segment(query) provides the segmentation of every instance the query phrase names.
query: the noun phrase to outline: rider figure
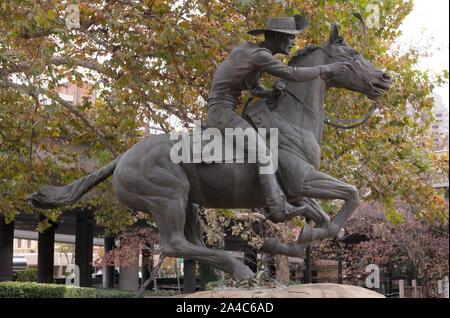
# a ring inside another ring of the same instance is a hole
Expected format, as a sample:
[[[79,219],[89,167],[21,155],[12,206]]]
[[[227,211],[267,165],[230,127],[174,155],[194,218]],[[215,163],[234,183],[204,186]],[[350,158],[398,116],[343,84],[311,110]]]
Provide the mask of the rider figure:
[[[295,36],[305,30],[308,25],[306,18],[298,14],[293,17],[277,17],[269,19],[265,29],[250,30],[248,34],[255,35],[264,33],[265,41],[258,43],[246,43],[235,48],[218,68],[214,76],[208,100],[208,110],[206,126],[215,127],[224,132],[226,128],[240,128],[253,130],[256,138],[258,138],[258,147],[264,147],[260,152],[270,155],[270,151],[251,125],[235,112],[237,100],[243,90],[249,90],[254,97],[266,98],[277,97],[283,90],[282,86],[275,86],[274,90],[270,90],[264,87],[258,82],[263,72],[288,80],[301,82],[315,79],[320,76],[324,78],[338,75],[348,70],[348,63],[341,62],[313,67],[299,67],[287,66],[273,56],[278,53],[288,55],[295,44]],[[282,222],[291,217],[299,214],[305,208],[294,206],[288,203],[284,194],[279,185],[274,170],[272,173],[262,172],[263,164],[262,159],[257,154],[258,175],[259,183],[267,205],[269,219],[275,222]]]

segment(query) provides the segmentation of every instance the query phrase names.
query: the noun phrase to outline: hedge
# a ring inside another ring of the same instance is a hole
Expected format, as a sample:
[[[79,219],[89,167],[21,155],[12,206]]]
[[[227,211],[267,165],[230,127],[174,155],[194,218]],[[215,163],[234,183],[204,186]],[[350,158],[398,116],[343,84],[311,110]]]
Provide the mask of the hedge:
[[[102,298],[136,298],[136,292],[130,291],[126,291],[115,289],[100,289],[99,292],[99,297]],[[154,296],[165,297],[174,296],[180,294],[177,290],[163,290],[159,289],[157,292],[148,290],[144,291],[143,296]]]
[[[19,282],[37,282],[37,268],[30,268],[23,271],[18,271],[17,273],[17,277],[16,281]]]
[[[27,282],[8,281],[4,282],[0,282],[0,298],[136,298],[136,292],[130,291],[123,291],[116,289],[102,289],[70,286],[55,284],[45,284],[33,282]],[[146,290],[143,296],[173,296],[180,293],[176,290],[159,290],[156,292]]]
[[[32,282],[15,282],[7,281],[5,282],[0,282],[0,298],[94,298],[98,297],[98,292],[96,288],[75,287],[63,285],[51,284],[43,284]]]

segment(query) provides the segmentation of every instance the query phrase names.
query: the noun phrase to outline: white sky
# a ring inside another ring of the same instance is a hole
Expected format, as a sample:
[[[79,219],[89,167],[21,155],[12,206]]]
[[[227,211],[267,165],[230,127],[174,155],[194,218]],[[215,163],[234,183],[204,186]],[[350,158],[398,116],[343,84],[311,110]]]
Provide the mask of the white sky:
[[[414,0],[414,6],[413,10],[405,19],[401,27],[402,35],[397,42],[402,46],[422,46],[431,45],[432,56],[424,58],[419,62],[419,68],[423,70],[427,69],[435,73],[441,72],[443,69],[449,70],[449,0]],[[442,87],[436,89],[435,92],[441,95],[444,104],[449,108],[449,85],[447,84]]]

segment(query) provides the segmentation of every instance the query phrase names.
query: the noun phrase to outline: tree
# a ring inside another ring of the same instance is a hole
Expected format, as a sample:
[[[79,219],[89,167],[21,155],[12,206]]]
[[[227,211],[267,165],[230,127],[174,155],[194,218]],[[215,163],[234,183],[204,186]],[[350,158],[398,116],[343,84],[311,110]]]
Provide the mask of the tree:
[[[75,249],[75,245],[70,243],[56,243],[55,246],[55,250],[57,253],[61,253],[65,256],[67,264],[74,264]],[[71,254],[71,256],[69,259],[69,254]]]
[[[112,266],[116,267],[118,266],[125,267],[139,263],[137,258],[141,250],[145,249],[151,251],[146,255],[152,258],[155,251],[155,246],[160,243],[159,235],[152,226],[147,225],[143,226],[146,222],[142,222],[136,223],[132,226],[122,230],[115,240],[118,244],[115,248],[107,252],[98,260],[96,260],[96,266]],[[151,259],[149,263],[153,263]]]
[[[387,221],[382,204],[375,202],[364,202],[347,223],[345,227],[346,237],[342,246],[344,251],[343,258],[347,264],[344,270],[348,280],[360,281],[367,275],[365,271],[367,264],[377,264],[383,272],[392,274],[398,279],[417,279],[422,286],[429,287],[438,280],[447,275],[449,270],[448,260],[449,256],[449,239],[448,224],[436,224],[431,225],[417,218],[413,207],[400,202],[395,202],[396,209],[401,212],[404,222],[400,225],[395,225]],[[336,248],[335,243],[330,241],[317,244],[314,248],[315,256],[319,258],[329,258],[336,259]],[[408,276],[403,277],[404,273]]]
[[[335,1],[221,0],[201,1],[145,0],[100,0],[73,2],[60,0],[50,1],[21,1],[1,2],[0,39],[0,211],[10,221],[20,211],[31,213],[25,198],[44,184],[56,182],[51,176],[59,176],[59,183],[66,184],[88,172],[75,165],[84,156],[95,159],[102,165],[126,150],[147,134],[149,126],[155,126],[166,132],[181,126],[189,127],[193,119],[204,118],[205,102],[215,68],[239,41],[252,39],[245,33],[248,29],[262,26],[269,16],[284,16],[300,13],[308,17],[311,26],[298,40],[296,50],[309,43],[321,44],[329,34],[329,22],[337,21],[343,36],[356,47],[360,46],[362,30],[357,20],[351,17],[351,12],[360,11],[365,18],[370,17],[365,0],[343,2]],[[433,108],[432,89],[448,78],[448,72],[433,74],[417,70],[413,67],[425,52],[412,48],[403,53],[393,47],[399,26],[414,4],[411,0],[372,1],[380,10],[379,27],[369,29],[365,57],[374,64],[386,68],[392,79],[392,88],[381,101],[379,110],[367,124],[354,131],[327,130],[324,135],[322,159],[324,172],[359,187],[370,200],[382,200],[390,221],[401,222],[402,216],[394,210],[393,198],[399,197],[416,207],[417,216],[430,222],[447,219],[448,208],[443,201],[421,177],[436,169],[429,152],[432,144],[428,129],[433,119],[429,111]],[[108,233],[132,224],[132,213],[113,199],[110,182],[106,182],[93,191],[87,204],[99,206],[95,216]],[[368,109],[368,101],[361,95],[335,90],[327,98],[326,113],[342,118],[358,117]],[[90,83],[97,96],[96,101],[83,100],[78,106],[66,101],[54,92],[66,80],[81,86]],[[53,222],[63,211],[53,210],[44,212]],[[70,146],[85,145],[85,152],[74,152]],[[263,81],[268,88],[275,80],[268,76]]]

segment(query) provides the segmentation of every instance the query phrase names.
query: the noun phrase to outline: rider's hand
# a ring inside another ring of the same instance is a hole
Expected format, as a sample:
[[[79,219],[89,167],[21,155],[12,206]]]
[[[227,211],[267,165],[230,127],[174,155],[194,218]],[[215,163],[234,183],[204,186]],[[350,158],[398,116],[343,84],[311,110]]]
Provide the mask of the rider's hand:
[[[287,87],[287,85],[284,81],[278,80],[275,84],[272,91],[272,98],[277,99],[283,94]]]
[[[342,74],[349,70],[349,69],[352,64],[348,62],[338,62],[336,63],[329,64],[323,65],[321,65],[320,70],[320,75],[323,79],[323,77],[328,78],[328,79]]]

